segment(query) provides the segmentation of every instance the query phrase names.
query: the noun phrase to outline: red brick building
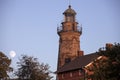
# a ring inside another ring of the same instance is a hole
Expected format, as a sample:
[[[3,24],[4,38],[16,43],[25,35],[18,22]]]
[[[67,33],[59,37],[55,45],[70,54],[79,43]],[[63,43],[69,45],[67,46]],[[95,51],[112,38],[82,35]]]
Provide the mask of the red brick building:
[[[80,48],[80,37],[82,34],[82,25],[78,26],[78,22],[76,20],[76,13],[74,9],[73,10],[69,4],[68,9],[66,9],[63,13],[64,17],[64,21],[62,22],[60,27],[57,28],[57,31],[60,38],[59,39],[59,45],[58,62],[57,70],[56,72],[57,76],[57,80],[84,80],[85,78],[85,72],[84,67],[90,63],[91,62],[99,56],[95,53],[86,55],[84,55],[84,53]]]

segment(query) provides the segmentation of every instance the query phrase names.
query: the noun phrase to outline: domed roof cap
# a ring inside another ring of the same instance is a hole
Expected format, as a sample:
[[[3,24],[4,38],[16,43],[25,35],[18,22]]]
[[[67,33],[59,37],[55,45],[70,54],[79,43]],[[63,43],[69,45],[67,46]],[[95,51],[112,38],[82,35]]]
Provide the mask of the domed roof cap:
[[[71,7],[71,5],[68,6],[70,7],[66,10],[65,11],[63,14],[69,14],[76,15],[76,13]]]

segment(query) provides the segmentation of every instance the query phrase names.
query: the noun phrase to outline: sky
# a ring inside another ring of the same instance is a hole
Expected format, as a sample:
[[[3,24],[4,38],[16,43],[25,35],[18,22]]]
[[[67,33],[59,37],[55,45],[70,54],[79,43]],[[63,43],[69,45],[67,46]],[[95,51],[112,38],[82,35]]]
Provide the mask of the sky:
[[[12,64],[11,64],[15,69],[16,67],[16,62],[18,62],[22,54],[24,54],[38,58],[39,62],[43,62],[48,64],[52,67],[50,68],[52,71],[56,71],[57,65],[58,49],[59,41],[59,37],[57,34],[57,27],[60,26],[62,21],[64,17],[62,13],[67,9],[69,4],[69,0],[0,0],[0,51],[1,51],[7,55],[8,57],[12,59]],[[106,43],[112,43],[114,44],[115,42],[120,43],[120,35],[119,37],[120,31],[120,0],[71,0],[70,3],[72,7],[76,12],[77,13],[76,18],[79,24],[82,24],[83,32],[83,33],[80,37],[80,44],[81,50],[83,50],[85,55],[88,54],[98,51],[99,48],[104,47]],[[9,53],[12,51],[16,53],[16,55],[14,58],[10,57]]]

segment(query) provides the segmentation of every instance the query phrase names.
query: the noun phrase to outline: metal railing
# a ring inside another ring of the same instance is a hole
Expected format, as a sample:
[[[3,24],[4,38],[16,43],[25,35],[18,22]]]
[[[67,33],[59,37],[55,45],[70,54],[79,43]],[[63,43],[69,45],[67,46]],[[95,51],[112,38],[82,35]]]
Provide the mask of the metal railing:
[[[77,29],[75,30],[65,30],[64,31],[63,26],[59,26],[61,27],[57,27],[57,33],[63,32],[67,32],[70,31],[82,33],[82,26],[77,26]]]

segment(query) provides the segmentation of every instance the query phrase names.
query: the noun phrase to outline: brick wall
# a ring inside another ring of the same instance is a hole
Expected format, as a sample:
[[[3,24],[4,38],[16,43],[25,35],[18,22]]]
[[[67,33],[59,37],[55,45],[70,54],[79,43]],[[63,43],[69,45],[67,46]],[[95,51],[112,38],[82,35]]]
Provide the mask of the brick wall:
[[[79,70],[75,70],[73,71],[66,72],[60,73],[58,75],[58,80],[83,80],[84,76],[84,73]]]

